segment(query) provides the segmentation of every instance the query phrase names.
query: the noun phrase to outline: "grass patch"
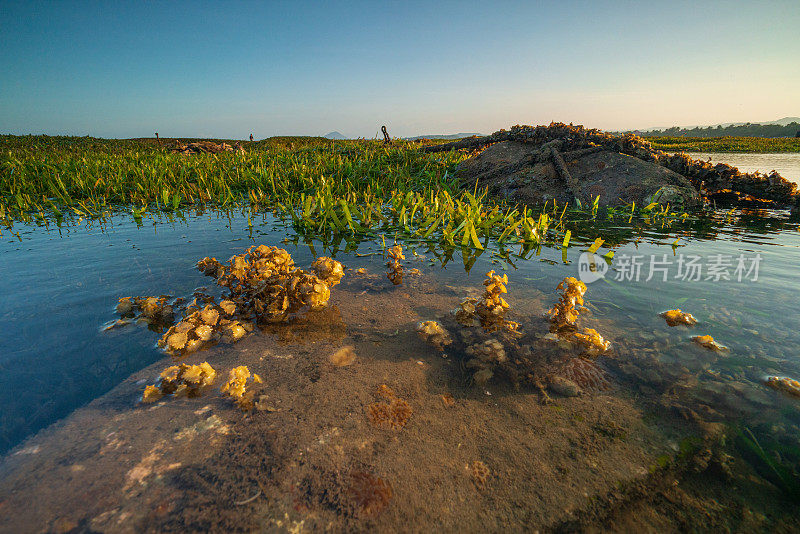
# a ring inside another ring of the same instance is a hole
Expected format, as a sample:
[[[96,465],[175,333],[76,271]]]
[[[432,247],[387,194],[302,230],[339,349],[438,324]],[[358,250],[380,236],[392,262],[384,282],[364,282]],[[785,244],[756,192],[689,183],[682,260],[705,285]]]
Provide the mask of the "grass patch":
[[[138,222],[146,213],[175,213],[200,206],[224,209],[245,207],[253,213],[268,210],[290,221],[299,234],[316,236],[393,234],[420,241],[437,243],[449,249],[484,250],[491,241],[503,248],[517,243],[528,249],[544,244],[569,245],[565,235],[595,219],[666,226],[689,217],[658,205],[600,208],[597,201],[584,206],[551,204],[535,209],[512,206],[487,198],[486,193],[459,183],[454,174],[457,164],[468,156],[460,152],[422,153],[417,143],[397,141],[389,147],[374,141],[332,141],[321,138],[276,138],[245,144],[245,153],[180,155],[164,148],[175,144],[164,139],[161,144],[152,139],[120,140],[36,136],[0,136],[0,219],[10,230],[15,220],[62,224],[68,217],[101,218],[114,211],[127,210]],[[573,235],[572,242],[583,243],[579,235]]]

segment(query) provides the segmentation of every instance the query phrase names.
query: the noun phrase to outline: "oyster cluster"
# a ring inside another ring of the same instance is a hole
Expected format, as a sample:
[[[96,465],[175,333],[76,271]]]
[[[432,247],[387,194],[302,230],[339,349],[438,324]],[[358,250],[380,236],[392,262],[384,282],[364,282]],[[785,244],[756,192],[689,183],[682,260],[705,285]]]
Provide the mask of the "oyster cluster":
[[[673,327],[681,324],[689,326],[697,324],[697,319],[690,313],[681,311],[680,309],[675,309],[666,311],[660,314],[665,320],[669,326]]]
[[[484,386],[492,378],[494,373],[493,369],[499,364],[504,364],[507,360],[507,356],[503,345],[497,340],[493,338],[480,343],[468,346],[465,352],[471,357],[466,363],[466,367],[474,370],[473,379],[477,385]]]
[[[123,318],[135,318],[141,320],[150,324],[163,325],[172,323],[174,319],[174,309],[169,296],[163,295],[157,297],[153,296],[145,297],[124,297],[119,299],[116,308],[116,312]]]
[[[690,339],[696,343],[700,345],[709,350],[717,352],[721,352],[728,351],[728,347],[722,345],[713,339],[712,335],[703,335],[701,336],[694,336]]]
[[[387,254],[388,260],[386,264],[388,268],[387,277],[394,285],[398,285],[402,284],[403,278],[403,273],[404,269],[400,261],[406,259],[403,254],[401,245],[396,244],[387,250]]]
[[[417,329],[418,336],[425,342],[433,346],[442,352],[445,346],[450,345],[453,341],[449,333],[442,325],[435,321],[430,320],[419,323]]]
[[[574,330],[578,316],[584,308],[583,307],[584,301],[583,297],[587,290],[586,285],[582,282],[573,277],[567,277],[558,284],[557,289],[563,291],[559,300],[550,311],[551,332],[559,332],[565,330]]]
[[[240,408],[247,411],[252,410],[255,404],[255,399],[256,391],[252,386],[255,384],[261,384],[263,379],[257,374],[251,373],[247,366],[239,366],[232,369],[229,373],[228,380],[221,388],[222,393],[233,398]]]
[[[205,258],[197,264],[198,269],[207,275],[215,277],[218,285],[228,288],[230,292],[229,298],[244,309],[253,311],[259,320],[270,323],[283,322],[290,314],[305,310],[318,310],[325,307],[330,297],[330,288],[339,283],[344,274],[343,266],[332,258],[320,257],[312,264],[310,272],[295,267],[292,258],[286,250],[262,245],[249,249],[243,254],[232,257],[227,264],[222,264],[213,258]]]
[[[800,381],[786,377],[771,376],[765,381],[766,385],[772,388],[796,397],[800,397]]]
[[[213,384],[217,374],[210,364],[203,362],[202,364],[196,365],[181,364],[168,367],[162,371],[156,384],[146,386],[141,402],[148,403],[154,402],[166,395],[197,397],[207,387]]]
[[[595,357],[606,352],[610,347],[611,343],[603,338],[601,334],[594,329],[588,328],[578,332],[576,322],[579,315],[584,309],[584,298],[587,288],[583,282],[573,277],[567,277],[558,284],[557,289],[562,291],[559,300],[549,312],[550,320],[550,330],[560,338],[583,348],[582,356]]]
[[[236,342],[254,329],[252,322],[241,322],[233,318],[237,306],[231,301],[227,300],[221,301],[217,306],[212,300],[201,309],[196,309],[190,313],[182,320],[168,329],[157,344],[173,355],[181,355],[194,352],[209,344],[219,341]],[[186,311],[191,311],[194,306],[190,306]]]
[[[481,326],[488,332],[504,331],[511,334],[518,334],[519,323],[505,319],[509,306],[502,295],[507,294],[508,277],[504,274],[503,276],[498,275],[492,270],[486,274],[486,280],[482,283],[485,287],[484,293],[480,299],[470,298],[465,298],[454,312],[457,321],[463,326],[469,327],[473,325],[475,318],[477,318]]]

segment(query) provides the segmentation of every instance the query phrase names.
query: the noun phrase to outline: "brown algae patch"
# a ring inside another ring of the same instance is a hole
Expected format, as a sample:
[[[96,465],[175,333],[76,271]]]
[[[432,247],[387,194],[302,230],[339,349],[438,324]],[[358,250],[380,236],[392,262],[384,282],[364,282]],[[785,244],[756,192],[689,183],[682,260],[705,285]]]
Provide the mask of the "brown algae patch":
[[[376,428],[398,430],[404,428],[413,413],[411,406],[404,400],[396,396],[393,390],[384,384],[378,388],[376,395],[387,400],[384,401],[378,401],[371,404],[367,407],[367,414],[370,421]]]
[[[350,481],[347,492],[355,507],[357,516],[361,518],[368,518],[375,517],[381,513],[389,504],[393,495],[393,491],[391,485],[386,481],[370,473],[361,471],[355,471],[350,474]]]
[[[349,366],[356,361],[356,354],[354,346],[344,346],[329,356],[329,360],[334,366],[339,367]]]

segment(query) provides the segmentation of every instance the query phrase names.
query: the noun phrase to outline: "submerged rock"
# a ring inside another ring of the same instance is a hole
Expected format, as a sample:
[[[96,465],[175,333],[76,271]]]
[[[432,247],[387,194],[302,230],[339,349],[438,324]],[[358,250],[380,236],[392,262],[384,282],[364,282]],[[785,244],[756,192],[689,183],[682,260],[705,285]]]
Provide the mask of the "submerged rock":
[[[551,390],[558,395],[566,397],[575,397],[581,395],[581,390],[580,386],[571,380],[560,376],[550,376],[548,385]]]

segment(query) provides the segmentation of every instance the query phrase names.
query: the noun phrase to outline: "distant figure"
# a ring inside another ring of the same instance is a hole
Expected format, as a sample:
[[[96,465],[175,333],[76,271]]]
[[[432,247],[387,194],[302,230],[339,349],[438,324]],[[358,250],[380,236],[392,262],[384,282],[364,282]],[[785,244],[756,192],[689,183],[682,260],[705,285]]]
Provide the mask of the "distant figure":
[[[249,138],[252,143],[254,139],[253,134],[250,134]]]

